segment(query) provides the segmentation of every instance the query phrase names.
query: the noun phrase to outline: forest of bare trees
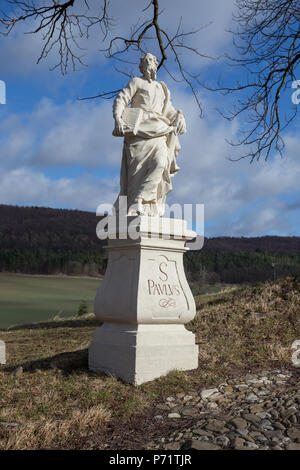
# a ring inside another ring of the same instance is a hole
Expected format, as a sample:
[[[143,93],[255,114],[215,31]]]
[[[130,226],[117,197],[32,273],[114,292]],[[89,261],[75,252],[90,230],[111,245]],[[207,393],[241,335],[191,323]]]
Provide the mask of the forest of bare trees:
[[[0,205],[0,272],[17,272],[35,274],[56,274],[99,275],[105,272],[107,260],[105,251],[102,246],[106,243],[97,238],[95,229],[97,221],[95,214],[89,212],[38,207],[23,207]],[[288,237],[266,236],[253,238],[224,237],[206,238],[203,249],[199,252],[189,251],[184,258],[185,268],[191,281],[196,284],[211,285],[218,283],[234,283],[254,282],[268,280],[278,277],[289,275],[295,275],[300,273],[300,237]]]

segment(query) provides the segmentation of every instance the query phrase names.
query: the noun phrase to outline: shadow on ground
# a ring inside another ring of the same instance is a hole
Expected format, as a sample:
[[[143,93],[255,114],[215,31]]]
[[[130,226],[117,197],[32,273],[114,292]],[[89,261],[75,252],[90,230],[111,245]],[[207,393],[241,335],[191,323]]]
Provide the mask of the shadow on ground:
[[[62,353],[46,358],[33,361],[29,361],[25,363],[7,367],[4,370],[7,372],[11,372],[15,373],[21,366],[24,372],[28,371],[33,372],[39,370],[49,370],[54,369],[61,370],[66,376],[73,372],[88,372],[88,349],[83,349],[75,351]],[[97,373],[97,375],[103,375],[98,373]]]

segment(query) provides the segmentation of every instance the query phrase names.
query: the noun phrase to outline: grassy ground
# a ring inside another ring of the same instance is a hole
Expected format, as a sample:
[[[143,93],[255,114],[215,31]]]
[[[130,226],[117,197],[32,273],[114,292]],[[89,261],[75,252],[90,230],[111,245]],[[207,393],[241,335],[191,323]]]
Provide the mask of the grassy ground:
[[[138,387],[134,387],[102,374],[95,374],[87,371],[87,351],[96,323],[91,314],[82,319],[47,323],[32,327],[0,331],[0,338],[7,343],[8,365],[0,371],[0,422],[19,423],[17,427],[0,425],[0,449],[101,449],[108,445],[114,448],[123,448],[125,436],[131,443],[143,439],[147,443],[150,427],[153,436],[163,432],[162,425],[152,418],[159,413],[155,406],[171,395],[199,390],[241,373],[275,366],[291,366],[291,343],[300,337],[300,282],[295,279],[287,279],[272,283],[238,289],[211,296],[205,299],[197,297],[196,301],[199,308],[196,318],[186,327],[195,332],[199,348],[199,367],[196,371],[184,372],[174,371],[167,376]],[[19,376],[11,372],[21,364],[25,371]]]
[[[56,315],[66,316],[73,315],[77,312],[79,305],[82,300],[86,301],[88,311],[92,311],[95,294],[99,286],[100,281],[96,279],[86,278],[51,277],[41,276],[30,276],[15,274],[6,274],[0,273],[0,328],[6,327],[16,324],[21,324],[39,321],[47,320]]]

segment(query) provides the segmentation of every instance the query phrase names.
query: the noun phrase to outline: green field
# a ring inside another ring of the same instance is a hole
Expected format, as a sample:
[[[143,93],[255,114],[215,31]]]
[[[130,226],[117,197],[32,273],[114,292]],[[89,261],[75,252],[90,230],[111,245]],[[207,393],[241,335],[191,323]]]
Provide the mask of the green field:
[[[99,279],[85,278],[81,278],[37,276],[31,276],[15,274],[4,274],[0,273],[0,328],[5,328],[9,326],[47,320],[59,315],[64,317],[76,314],[81,301],[85,301],[89,312],[93,312],[93,301],[97,290],[101,281]]]

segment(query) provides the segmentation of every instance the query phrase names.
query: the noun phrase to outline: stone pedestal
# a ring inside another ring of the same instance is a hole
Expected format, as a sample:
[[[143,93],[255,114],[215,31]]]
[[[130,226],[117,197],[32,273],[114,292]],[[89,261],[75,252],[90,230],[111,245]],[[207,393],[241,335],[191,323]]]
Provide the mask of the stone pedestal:
[[[196,236],[195,232],[187,230],[185,220],[149,217],[127,217],[120,220],[112,216],[108,218],[108,267],[95,299],[94,311],[96,316],[104,325],[96,329],[89,351],[89,369],[96,371],[103,371],[130,383],[138,385],[164,375],[174,369],[189,370],[197,368],[198,362],[198,348],[195,344],[194,334],[185,329],[184,324],[192,320],[196,312],[194,300],[186,279],[183,267],[183,254],[186,250],[185,242],[192,239]]]

